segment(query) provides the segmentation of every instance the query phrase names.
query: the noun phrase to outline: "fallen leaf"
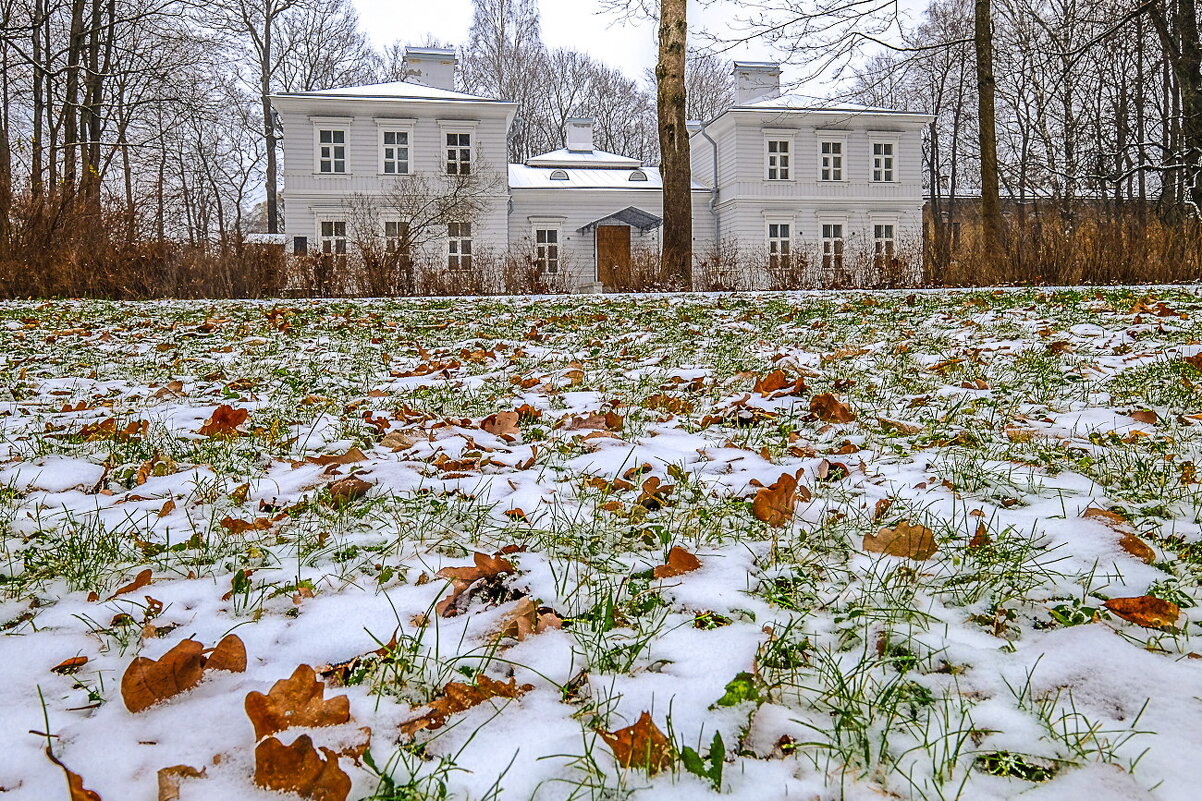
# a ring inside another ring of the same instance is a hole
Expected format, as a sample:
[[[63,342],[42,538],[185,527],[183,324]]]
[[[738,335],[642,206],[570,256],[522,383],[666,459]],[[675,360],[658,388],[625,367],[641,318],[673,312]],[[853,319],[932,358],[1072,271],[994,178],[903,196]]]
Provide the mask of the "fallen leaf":
[[[1157,558],[1156,551],[1136,534],[1134,527],[1126,517],[1113,511],[1090,507],[1082,513],[1082,518],[1097,520],[1120,534],[1119,546],[1134,557],[1148,564],[1154,563]]]
[[[515,411],[505,411],[496,413],[485,418],[481,421],[480,428],[488,433],[498,436],[515,434],[519,432],[519,414]]]
[[[219,670],[239,673],[246,671],[247,661],[247,656],[244,642],[236,635],[230,634],[225,636],[211,652],[204,666],[206,670]]]
[[[495,635],[501,638],[510,637],[522,642],[530,637],[544,632],[550,629],[562,629],[562,619],[552,611],[541,612],[527,595],[518,600],[514,608],[504,615]]]
[[[1151,410],[1138,410],[1130,413],[1130,417],[1140,423],[1155,425],[1159,422],[1159,418],[1156,412]]]
[[[351,447],[346,453],[339,455],[326,455],[310,457],[300,464],[309,463],[323,466],[338,465],[346,465],[364,461],[368,458],[358,447]]]
[[[864,551],[917,560],[928,560],[939,548],[932,531],[924,526],[903,522],[892,528],[883,527],[875,534],[864,535],[863,545]]]
[[[328,487],[331,498],[339,505],[346,505],[364,496],[374,485],[356,477],[352,476],[332,482]]]
[[[850,408],[841,402],[830,393],[824,393],[812,397],[810,405],[810,412],[817,416],[821,421],[836,423],[850,423],[857,418]]]
[[[1175,604],[1165,600],[1146,595],[1135,597],[1126,597],[1110,599],[1104,603],[1105,608],[1122,618],[1143,627],[1158,628],[1174,625],[1180,616],[1180,608]]]
[[[157,518],[163,518],[169,515],[175,510],[176,506],[175,502],[169,498],[162,506],[157,514]]]
[[[273,523],[270,519],[263,517],[257,518],[251,521],[226,516],[219,521],[219,525],[233,535],[240,535],[250,531],[261,531],[269,529]]]
[[[757,378],[753,386],[753,391],[765,397],[792,384],[786,373],[782,370],[776,369],[761,378]]]
[[[808,501],[811,497],[808,488],[798,486],[798,476],[786,472],[775,482],[769,486],[758,489],[752,501],[752,510],[755,517],[773,527],[783,527],[791,519],[798,500]]]
[[[701,564],[695,555],[678,546],[674,546],[670,551],[665,565],[656,566],[653,571],[654,578],[668,578],[682,575],[700,568]]]
[[[481,673],[475,677],[475,685],[456,682],[448,683],[440,696],[428,704],[429,712],[402,724],[399,729],[404,736],[413,737],[417,732],[427,729],[435,730],[445,725],[447,718],[456,713],[468,710],[492,698],[516,699],[534,687],[528,684],[518,686],[514,677],[505,682],[497,681]]]
[[[671,743],[666,736],[656,725],[649,714],[645,710],[635,724],[612,732],[600,731],[600,735],[610,747],[618,764],[623,767],[643,769],[652,775],[669,767],[674,759],[674,751]]]
[[[115,591],[109,600],[123,594],[135,591],[145,586],[149,585],[152,581],[152,570],[148,568],[138,573],[134,580]]]
[[[65,764],[55,757],[51,750],[48,746],[45,751],[48,758],[56,765],[63,770],[67,778],[70,801],[102,801],[101,797],[97,792],[85,788],[81,776],[68,769]]]
[[[187,638],[172,648],[157,661],[142,656],[134,659],[124,673],[121,683],[121,692],[125,705],[130,712],[137,713],[194,687],[201,681],[205,661],[202,643]]]
[[[923,432],[923,426],[908,423],[883,417],[877,417],[878,422],[884,429],[894,431],[903,435],[913,435]]]
[[[86,664],[90,659],[86,656],[76,656],[63,661],[51,668],[51,672],[62,675],[66,675],[73,674]]]
[[[989,545],[992,541],[984,522],[979,522],[973,536],[968,544],[968,548],[973,549],[983,547]]]
[[[351,779],[340,767],[338,754],[323,746],[319,754],[309,735],[302,735],[287,747],[274,737],[269,737],[256,745],[254,783],[260,787],[279,792],[289,792],[314,801],[345,801],[351,790]]]
[[[349,698],[345,695],[324,699],[325,685],[317,680],[314,670],[308,665],[302,664],[297,667],[290,678],[276,681],[267,694],[252,691],[246,696],[244,704],[246,712],[254,727],[256,740],[291,727],[318,727],[342,724],[350,721]]]
[[[203,778],[207,775],[205,769],[197,769],[183,764],[162,768],[157,771],[158,791],[157,801],[177,801],[180,797],[180,786],[183,779],[190,779]]]
[[[436,613],[442,617],[452,617],[460,612],[458,605],[460,598],[473,584],[483,579],[496,580],[505,575],[515,573],[516,569],[512,563],[498,555],[491,556],[476,551],[473,556],[474,566],[443,568],[437,572],[437,576],[450,579],[452,583],[452,593],[436,605]]]
[[[237,408],[223,404],[216,409],[196,433],[211,437],[234,437],[246,433],[241,428],[249,416],[249,410],[244,408]]]

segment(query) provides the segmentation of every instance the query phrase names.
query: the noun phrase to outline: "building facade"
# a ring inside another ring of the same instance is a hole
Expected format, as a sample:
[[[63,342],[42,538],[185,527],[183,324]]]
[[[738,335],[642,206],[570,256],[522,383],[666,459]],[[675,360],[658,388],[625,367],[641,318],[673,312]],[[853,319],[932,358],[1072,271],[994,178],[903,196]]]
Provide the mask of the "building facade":
[[[591,119],[568,120],[565,147],[518,164],[507,164],[507,136],[516,105],[456,92],[454,51],[411,48],[406,53],[408,81],[274,96],[273,103],[283,134],[283,199],[285,227],[293,252],[340,254],[371,240],[452,274],[478,269],[484,261],[518,260],[567,289],[619,289],[630,285],[632,265],[658,252],[663,200],[659,168],[594,148]],[[737,63],[737,103],[713,120],[691,125],[695,273],[731,271],[747,289],[787,283],[815,286],[917,280],[921,275],[922,192],[921,177],[922,132],[929,116],[860,106],[816,107],[799,97],[780,93],[780,70],[775,64]]]

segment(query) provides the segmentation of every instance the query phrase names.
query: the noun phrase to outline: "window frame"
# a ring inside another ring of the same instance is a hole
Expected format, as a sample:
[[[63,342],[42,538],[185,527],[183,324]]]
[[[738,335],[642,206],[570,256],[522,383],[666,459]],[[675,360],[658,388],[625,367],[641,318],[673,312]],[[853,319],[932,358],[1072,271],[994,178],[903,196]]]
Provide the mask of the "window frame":
[[[337,218],[319,217],[318,222],[317,254],[324,256],[345,256],[349,250],[348,224],[345,219]],[[326,234],[326,226],[330,226],[332,231]],[[342,229],[339,234],[339,225]],[[327,249],[328,243],[332,245]]]
[[[448,222],[447,227],[447,269],[451,272],[463,273],[472,271],[474,261],[473,232],[471,222]]]
[[[764,141],[764,180],[775,183],[780,182],[789,182],[794,180],[794,138],[767,134]],[[773,145],[777,145],[777,151],[773,151]],[[778,175],[772,175],[775,169]]]
[[[409,228],[409,224],[401,220],[391,219],[383,221],[384,229],[383,233],[384,241],[384,248],[386,253],[391,254],[402,252],[399,246],[402,237],[401,232],[402,228]],[[389,230],[389,226],[395,226],[395,232],[390,234]]]
[[[878,219],[872,219],[873,251],[873,265],[878,268],[885,266],[887,262],[897,258],[897,240],[898,222],[894,219]],[[887,237],[883,236],[884,232],[882,229],[890,229]]]
[[[534,248],[534,260],[540,274],[547,275],[558,275],[562,267],[563,259],[563,236],[562,228],[559,224],[537,223],[532,226],[532,241]],[[539,241],[540,234],[553,235],[555,241]],[[554,256],[550,255],[553,248]]]
[[[768,257],[768,270],[789,270],[796,255],[795,245],[797,228],[794,218],[767,218],[765,222],[765,227]],[[781,228],[785,229],[782,233]]]
[[[824,218],[819,220],[820,246],[820,265],[823,271],[829,272],[842,270],[846,264],[847,220],[843,218]],[[834,229],[838,229],[837,236]]]
[[[818,182],[823,183],[847,183],[847,139],[842,137],[820,137],[818,143]],[[826,153],[825,148],[829,145],[838,147],[838,153]],[[831,158],[831,165],[827,163],[827,158]],[[837,166],[833,163],[837,158]],[[826,177],[828,173],[832,176]]]
[[[377,173],[384,177],[399,177],[413,175],[415,171],[415,120],[406,118],[375,118],[377,129]],[[387,144],[385,140],[388,133],[405,134],[408,142],[403,146],[407,149],[406,172],[387,172],[386,169],[390,160],[386,158],[386,148],[400,146]]]
[[[869,156],[869,168],[868,175],[869,183],[876,184],[894,184],[899,183],[898,173],[900,146],[900,136],[890,136],[870,135],[868,152]],[[876,151],[878,147],[888,147],[891,151],[887,154],[881,154],[879,158],[888,160],[890,165],[886,168],[883,163],[879,170],[877,164],[878,155]],[[882,174],[881,178],[877,178],[878,173]]]
[[[440,130],[440,141],[441,161],[444,175],[457,177],[464,176],[471,176],[476,163],[475,131],[468,129],[454,129],[445,127]],[[461,142],[452,146],[448,141],[449,136],[468,137],[466,148]],[[455,172],[450,169],[453,163],[457,166]],[[456,153],[456,159],[451,158],[452,151]],[[462,156],[466,151],[467,155],[466,161]]]
[[[337,177],[350,175],[350,140],[354,117],[334,117],[310,116],[309,119],[313,127],[313,174],[324,177]],[[333,152],[330,159],[322,159],[322,135],[324,131],[336,132],[341,131],[344,140],[340,143],[328,143],[332,147],[336,144],[342,147],[342,159],[333,158]],[[322,163],[327,160],[332,162],[331,167],[340,160],[343,167],[342,171],[322,171]]]
[[[347,128],[319,127],[317,131],[317,169],[320,175],[347,175]],[[328,133],[331,141],[326,142],[322,139]],[[337,141],[336,137],[341,137],[341,141]],[[327,146],[329,148],[328,157],[326,150]],[[326,169],[327,163],[330,168]]]

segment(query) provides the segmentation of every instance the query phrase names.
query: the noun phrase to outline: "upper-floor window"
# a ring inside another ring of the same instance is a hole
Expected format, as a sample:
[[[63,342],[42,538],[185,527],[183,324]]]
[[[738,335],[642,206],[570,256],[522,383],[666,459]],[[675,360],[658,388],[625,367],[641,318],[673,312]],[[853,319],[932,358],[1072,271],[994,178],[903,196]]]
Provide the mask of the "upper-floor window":
[[[555,228],[537,228],[535,232],[535,258],[537,266],[540,272],[548,274],[555,274],[559,272],[560,262],[560,230]]]
[[[321,221],[320,226],[320,235],[321,252],[325,254],[345,254],[347,250],[347,225],[345,221]]]
[[[767,144],[767,180],[790,180],[791,165],[790,161],[791,141],[786,139],[768,139]]]
[[[448,223],[448,270],[470,270],[472,266],[472,228],[471,223]]]
[[[843,143],[839,141],[823,141],[820,145],[821,162],[820,167],[820,180],[825,181],[843,181]]]
[[[873,228],[874,234],[874,260],[875,266],[880,267],[886,266],[892,262],[896,254],[895,224],[874,224]]]
[[[768,231],[769,268],[774,269],[783,269],[788,267],[790,262],[792,249],[791,230],[791,225],[786,223],[769,223]]]
[[[840,224],[822,224],[822,265],[825,270],[837,270],[843,268],[845,242],[844,241],[844,226]]]
[[[446,174],[451,175],[471,175],[472,150],[471,133],[445,133],[446,149]]]
[[[320,129],[319,134],[319,172],[331,174],[346,173],[346,131],[335,129]]]
[[[408,131],[388,130],[382,132],[383,139],[382,168],[383,174],[396,175],[405,175],[409,174],[410,154],[410,135]]]
[[[872,182],[894,182],[895,163],[895,147],[893,143],[873,143]]]

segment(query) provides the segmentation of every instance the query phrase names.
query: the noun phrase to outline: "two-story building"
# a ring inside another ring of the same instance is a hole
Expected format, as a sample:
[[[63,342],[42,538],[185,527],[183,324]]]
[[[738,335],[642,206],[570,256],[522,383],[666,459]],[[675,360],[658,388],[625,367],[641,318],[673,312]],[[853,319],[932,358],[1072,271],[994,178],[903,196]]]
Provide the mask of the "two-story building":
[[[408,257],[451,274],[478,269],[485,259],[521,259],[572,288],[626,287],[633,259],[658,251],[663,202],[659,168],[594,148],[591,119],[568,120],[565,147],[518,164],[507,164],[507,135],[517,106],[455,91],[455,51],[412,47],[406,53],[408,80],[377,85],[275,95],[272,101],[283,130],[283,219],[295,252],[343,253],[370,238],[386,248],[405,248]],[[736,63],[737,102],[713,120],[691,124],[694,250],[698,265],[736,258],[743,273],[791,271],[814,287],[841,282],[874,283],[887,273],[892,280],[917,280],[921,275],[921,133],[930,118],[922,114],[853,106],[817,107],[800,97],[781,93],[779,66],[765,63]],[[752,277],[746,285],[773,285]]]

